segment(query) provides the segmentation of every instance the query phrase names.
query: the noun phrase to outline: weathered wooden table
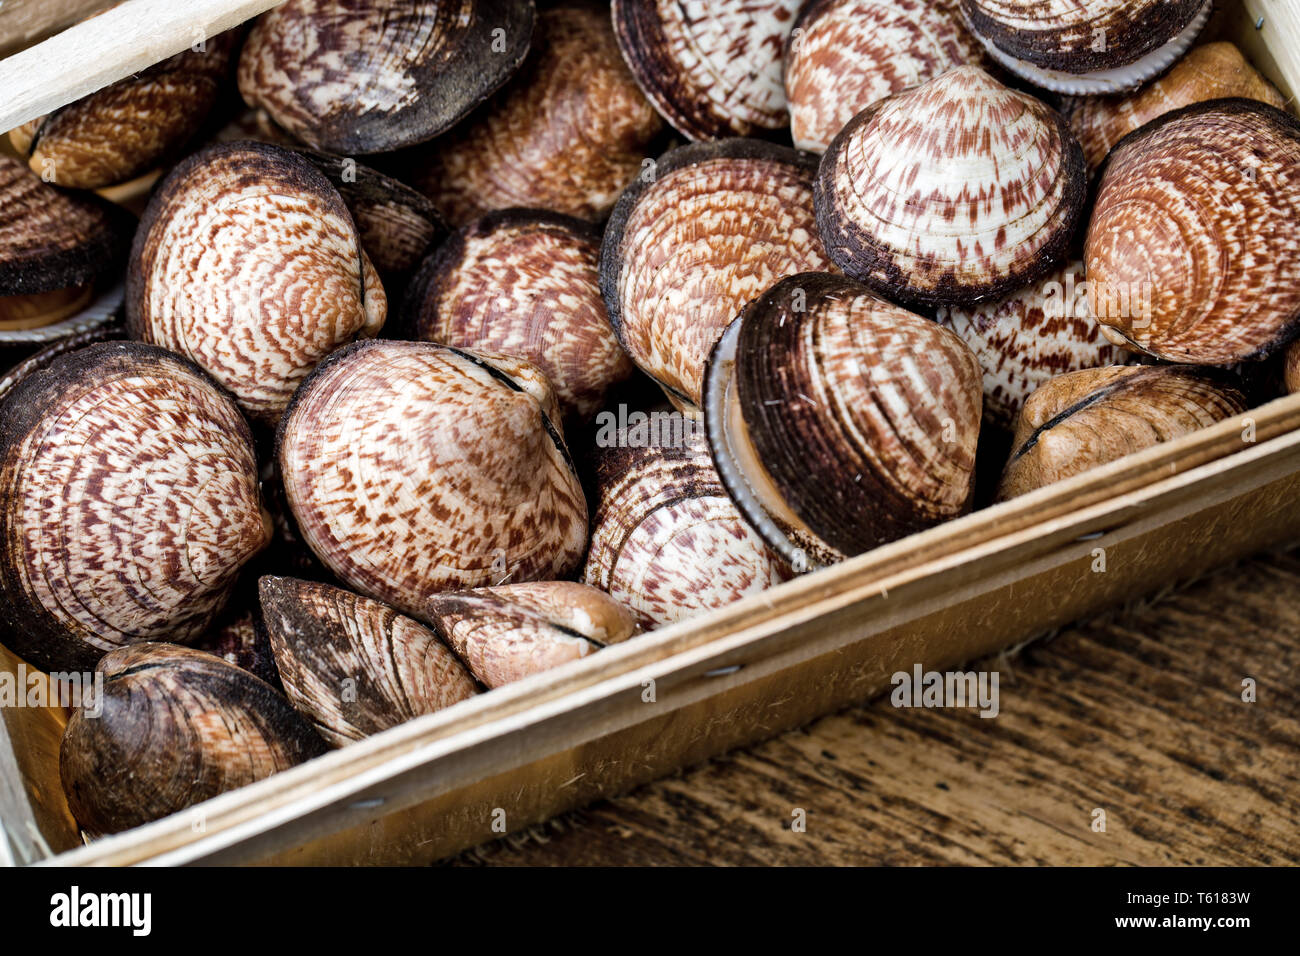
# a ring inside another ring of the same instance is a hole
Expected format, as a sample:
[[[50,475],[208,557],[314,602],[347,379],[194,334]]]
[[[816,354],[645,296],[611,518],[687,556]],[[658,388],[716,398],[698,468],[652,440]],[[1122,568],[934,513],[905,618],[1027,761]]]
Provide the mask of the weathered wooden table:
[[[1300,864],[1300,552],[1288,551],[1251,560],[1137,605],[1073,627],[1009,654],[973,666],[1000,672],[1000,715],[982,720],[975,711],[895,709],[887,698],[820,720],[811,726],[464,854],[455,865],[718,864]],[[1256,701],[1242,701],[1245,678],[1256,681]],[[1097,809],[1105,810],[1105,833],[1093,829]],[[804,810],[806,831],[791,825]]]

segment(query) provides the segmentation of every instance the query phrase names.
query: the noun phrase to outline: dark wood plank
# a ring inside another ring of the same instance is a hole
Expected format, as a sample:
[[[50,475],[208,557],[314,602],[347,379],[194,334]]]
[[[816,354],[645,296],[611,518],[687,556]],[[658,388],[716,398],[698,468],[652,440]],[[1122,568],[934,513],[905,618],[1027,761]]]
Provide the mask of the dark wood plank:
[[[885,698],[820,720],[805,728],[465,853],[453,865],[754,864],[1300,864],[1300,553],[1291,550],[1256,559],[972,666],[1000,672],[1000,715],[983,720],[973,711],[897,709]],[[1250,676],[1259,685],[1257,702],[1242,702],[1242,679]],[[796,807],[807,812],[806,833],[790,829]],[[1096,807],[1106,811],[1106,833],[1091,829]]]

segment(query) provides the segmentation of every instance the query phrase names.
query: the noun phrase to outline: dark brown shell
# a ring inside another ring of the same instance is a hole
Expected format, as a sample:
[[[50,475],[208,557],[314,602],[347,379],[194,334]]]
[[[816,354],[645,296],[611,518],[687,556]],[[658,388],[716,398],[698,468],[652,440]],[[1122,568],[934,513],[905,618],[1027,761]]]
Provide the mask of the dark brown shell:
[[[479,689],[466,669],[430,629],[384,604],[332,586],[288,578],[265,576],[259,582],[263,619],[273,652],[288,697],[332,746],[339,747],[477,695]]]
[[[875,296],[867,287],[841,276],[808,274],[786,278],[746,307],[713,351],[706,381],[705,419],[711,453],[722,482],[748,522],[797,570],[838,561],[964,513],[971,506],[982,397],[980,371],[974,355],[954,333]]]
[[[541,208],[589,220],[603,220],[625,186],[641,171],[651,144],[664,128],[661,118],[638,88],[619,51],[611,27],[608,4],[570,0],[540,13],[532,53],[517,75],[480,111],[423,151],[412,172],[413,181],[459,226],[491,211],[515,207]]]
[[[677,399],[698,405],[706,357],[722,331],[746,303],[785,275],[832,268],[817,232],[813,208],[814,156],[760,141],[735,139],[712,144],[695,144],[670,151],[623,193],[606,228],[601,261],[601,287],[610,319],[623,346],[635,363]]]
[[[1012,454],[998,491],[999,501],[1017,496],[1200,429],[1247,410],[1246,400],[1218,371],[1184,366],[1125,366],[1083,370],[1059,376],[1036,391],[1025,404],[1018,421]]]
[[[788,119],[782,76],[783,50],[803,0],[713,0],[685,3],[674,0],[614,0],[612,8],[616,35],[624,57],[644,92],[668,121],[692,141],[749,135],[786,126]]]
[[[631,612],[603,591],[573,582],[553,581],[509,585],[432,596],[423,615],[486,687],[495,688],[577,660],[605,646],[625,641],[640,631]]]
[[[817,223],[829,255],[843,271],[893,300],[914,307],[971,304],[1009,294],[1047,273],[1067,252],[1085,203],[1087,178],[1081,149],[1060,115],[1035,98],[1003,86],[977,66],[963,66],[862,112],[839,133],[822,159],[815,189]]]
[[[454,125],[515,73],[529,49],[535,14],[533,0],[289,0],[257,19],[239,60],[239,88],[247,104],[264,108],[277,123],[310,146],[345,155],[384,152],[426,141]]]
[[[104,657],[98,668],[104,675],[101,715],[93,716],[86,709],[75,711],[67,726],[60,751],[60,773],[69,805],[78,822],[93,836],[117,832],[158,819],[312,759],[325,751],[324,744],[281,694],[246,671],[215,656],[189,648],[163,643],[148,643],[118,650]]]
[[[64,187],[97,189],[123,183],[150,171],[173,156],[197,134],[219,97],[240,37],[236,29],[205,41],[203,50],[187,50],[10,132],[11,142],[35,172]]]
[[[508,210],[492,213],[460,230],[426,262],[407,291],[405,326],[419,339],[457,347],[516,355],[534,363],[549,378],[567,415],[579,421],[590,417],[603,403],[607,389],[630,376],[634,368],[610,326],[599,284],[600,233],[587,222],[538,210]]]
[[[1084,246],[1091,310],[1115,339],[1169,361],[1221,365],[1263,356],[1293,338],[1300,324],[1300,122],[1280,110],[1252,99],[1221,99],[1198,104],[1163,115],[1124,139],[1112,152],[1104,170]]]
[[[21,381],[33,373],[45,368],[58,357],[91,344],[101,342],[126,339],[125,329],[119,324],[106,324],[81,332],[72,333],[57,339],[40,348],[9,346],[0,337],[0,368],[6,368],[0,376],[0,400]]]
[[[173,353],[138,343],[102,343],[59,357],[19,381],[0,401],[0,642],[44,670],[87,669],[105,653],[122,645],[166,637],[183,643],[203,633],[228,597],[239,568],[266,545],[269,535],[260,506],[257,470],[250,431],[231,400],[201,370]]]

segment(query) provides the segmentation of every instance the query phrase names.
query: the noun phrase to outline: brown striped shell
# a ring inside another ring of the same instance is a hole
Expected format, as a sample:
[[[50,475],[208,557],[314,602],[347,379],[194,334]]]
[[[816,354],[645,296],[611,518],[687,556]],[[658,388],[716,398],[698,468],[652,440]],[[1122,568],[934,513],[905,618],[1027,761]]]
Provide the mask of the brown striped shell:
[[[1076,260],[1005,298],[970,309],[940,309],[939,321],[958,334],[974,353],[983,369],[984,419],[1001,428],[1011,429],[1026,398],[1055,375],[1086,368],[1129,363],[1133,354],[1107,340],[1088,309],[1083,263]]]
[[[288,698],[331,746],[340,747],[423,715],[433,713],[478,694],[478,688],[470,674],[432,630],[383,603],[332,586],[289,578],[266,576],[258,581],[263,617],[270,643]]]
[[[464,227],[428,259],[407,290],[404,324],[417,339],[463,348],[512,354],[533,362],[549,379],[567,415],[576,420],[589,418],[603,403],[607,389],[630,376],[634,368],[610,326],[599,284],[600,233],[587,222],[538,210],[507,210],[493,213]]]
[[[60,774],[70,807],[79,824],[93,836],[118,832],[176,813],[222,793],[248,785],[322,754],[326,747],[284,696],[251,674],[211,654],[167,643],[147,643],[117,650],[103,658],[98,669],[104,674],[102,698],[71,715],[60,748]]]
[[[619,46],[638,83],[657,109],[680,133],[695,141],[749,135],[786,126],[788,115],[782,79],[784,47],[802,0],[614,0],[612,10]]]
[[[721,332],[748,301],[785,275],[832,268],[817,232],[813,209],[814,159],[808,155],[760,141],[734,139],[715,144],[696,144],[671,151],[625,192],[615,208],[605,234],[601,263],[601,285],[610,319],[625,350],[642,370],[658,381],[674,400],[698,405],[705,360]]]
[[[960,0],[969,23],[996,61],[1034,84],[1061,93],[1080,95],[1108,94],[1133,89],[1161,73],[1186,52],[1208,20],[1213,7],[1211,0]]]
[[[1085,202],[1086,176],[1082,152],[1059,114],[1034,98],[1003,86],[977,66],[962,66],[860,113],[836,138],[823,157],[816,184],[816,219],[829,255],[843,271],[897,302],[916,307],[969,304],[1006,295],[1049,272],[1067,251]]]
[[[637,86],[620,53],[611,28],[608,4],[570,0],[540,12],[532,52],[523,67],[483,110],[432,144],[415,165],[411,180],[427,193],[456,225],[463,225],[490,211],[515,207],[541,208],[594,221],[605,217],[625,186],[639,174],[648,157],[647,150],[663,128],[663,122]]]
[[[1057,377],[1036,391],[1026,403],[1018,420],[1012,452],[998,491],[999,501],[1021,495],[1163,442],[1169,441],[1245,411],[1246,399],[1214,370],[1184,366],[1122,366],[1082,370]]]
[[[329,357],[301,387],[279,427],[276,454],[286,494],[301,535],[321,561],[349,587],[417,616],[431,593],[563,576],[579,563],[586,538],[586,502],[563,441],[540,400],[514,378],[477,355],[427,343],[374,341],[352,345]]]
[[[1233,44],[1221,41],[1203,45],[1191,50],[1169,72],[1129,95],[1118,97],[1065,97],[1062,104],[1062,112],[1080,142],[1090,169],[1098,168],[1111,149],[1126,135],[1161,115],[1198,102],[1233,97],[1256,99],[1279,108],[1284,106],[1284,98],[1243,56]]]
[[[239,31],[230,31],[205,41],[200,50],[187,50],[10,132],[11,143],[32,169],[47,180],[69,188],[98,189],[123,183],[147,173],[174,156],[198,133],[222,91],[239,38]]]
[[[743,516],[795,570],[833,563],[964,513],[971,505],[982,398],[980,370],[974,355],[954,333],[877,297],[866,286],[837,275],[807,274],[787,278],[750,304],[729,328],[710,357],[704,408],[710,450],[722,482]]]
[[[495,688],[583,658],[600,648],[630,639],[640,631],[632,612],[599,589],[574,582],[552,581],[519,584],[434,595],[423,613],[484,686]]]
[[[274,425],[298,385],[320,360],[342,344],[377,333],[387,315],[387,298],[347,207],[328,179],[300,154],[266,144],[243,142],[210,147],[179,163],[153,197],[136,235],[127,282],[127,322],[133,337],[173,349],[194,360],[234,394],[242,409],[258,423]]]
[[[288,0],[257,19],[239,61],[238,84],[247,104],[265,109],[274,121],[308,145],[344,155],[383,152],[423,142],[451,127],[506,81],[521,64],[529,48],[535,12],[531,0]]]
[[[718,479],[698,423],[679,414],[662,413],[662,425],[618,431],[607,445],[599,441],[595,456],[597,503],[583,581],[603,590],[631,610],[646,630],[716,609],[780,583],[786,575],[781,563],[737,512]]]
[[[833,138],[858,112],[884,98],[934,78],[952,67],[966,63],[983,63],[983,46],[965,29],[956,0],[815,0],[805,5],[792,32],[785,57],[784,85],[790,112],[792,137],[797,148],[823,153]]]
[[[1254,100],[1226,99],[1198,104],[1168,113],[1138,130],[1115,147],[1104,171],[1084,246],[1091,309],[1112,338],[1169,361],[1221,365],[1261,356],[1294,337],[1300,323],[1300,122],[1280,110]]]
[[[137,343],[100,343],[59,357],[14,385],[0,404],[0,641],[41,669],[86,669],[106,652],[122,645],[163,638],[184,642],[201,635],[227,599],[239,568],[266,545],[269,535],[260,505],[257,469],[249,430],[228,396],[194,365],[164,350]]]

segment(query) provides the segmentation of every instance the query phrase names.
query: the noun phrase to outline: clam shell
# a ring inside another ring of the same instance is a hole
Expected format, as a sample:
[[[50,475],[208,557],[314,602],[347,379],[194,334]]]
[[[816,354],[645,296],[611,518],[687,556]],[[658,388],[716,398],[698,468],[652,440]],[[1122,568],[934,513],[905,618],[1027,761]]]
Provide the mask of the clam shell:
[[[423,614],[484,685],[493,689],[581,658],[607,645],[622,642],[639,632],[633,613],[602,591],[587,585],[570,582],[552,581],[519,584],[434,595]]]
[[[104,674],[102,714],[90,717],[86,710],[76,710],[67,724],[60,751],[61,779],[72,813],[92,836],[118,832],[158,819],[314,758],[325,751],[324,744],[281,694],[249,673],[210,654],[170,644],[150,643],[120,649],[104,657],[98,668]]]
[[[359,336],[375,335],[387,316],[387,299],[346,204],[325,176],[300,154],[265,144],[246,142],[209,147],[179,164],[153,196],[136,236],[127,281],[127,321],[131,336],[170,348],[194,360],[234,394],[242,409],[258,423],[274,426],[298,384],[329,352]]]
[[[1221,365],[1261,356],[1295,336],[1300,303],[1300,122],[1282,111],[1254,100],[1226,99],[1197,104],[1163,115],[1116,145],[1104,170],[1086,239],[1085,254],[1091,310],[1113,338],[1170,361]]]
[[[233,616],[228,612],[223,616],[224,620],[220,622],[190,646],[218,657],[256,676],[277,690],[283,690],[268,636],[261,626],[258,615],[252,611],[245,611]]]
[[[703,436],[692,420],[665,416],[664,421],[676,421],[658,445],[627,431],[619,431],[610,445],[596,448],[595,457],[597,503],[583,581],[604,591],[631,610],[646,630],[724,606],[781,582],[786,575],[781,563],[737,512],[714,471]]]
[[[35,172],[66,188],[97,189],[127,182],[156,168],[183,148],[199,131],[216,102],[228,75],[240,32],[232,30],[207,40],[202,51],[186,50],[124,80],[114,83],[10,133],[11,142]]]
[[[533,0],[289,0],[257,19],[239,59],[238,86],[248,105],[265,109],[275,122],[310,146],[345,155],[384,152],[426,141],[454,125],[513,75],[528,51],[535,14]]]
[[[300,388],[277,434],[277,457],[286,495],[302,537],[321,561],[351,588],[416,616],[432,592],[562,576],[580,562],[586,536],[586,503],[563,441],[535,394],[508,375],[474,354],[426,343],[374,341],[347,346],[327,359]]]
[[[784,46],[803,0],[614,0],[612,10],[619,47],[642,90],[668,122],[690,140],[711,140],[785,127],[788,115],[782,79]]]
[[[239,568],[266,545],[269,535],[260,506],[257,469],[249,429],[228,396],[190,362],[161,349],[135,343],[102,343],[61,356],[19,381],[0,402],[0,640],[42,670],[87,669],[104,653],[122,645],[165,637],[181,643],[202,634],[227,598]]]
[[[705,420],[711,454],[723,483],[743,516],[795,570],[838,561],[966,512],[971,504],[982,401],[980,370],[974,355],[954,333],[877,297],[864,285],[837,275],[809,274],[786,278],[746,307],[714,349],[706,382]]]
[[[674,398],[698,405],[705,359],[724,328],[747,302],[785,275],[832,268],[815,227],[812,188],[816,160],[809,155],[762,142],[740,139],[681,147],[662,156],[649,175],[639,178],[619,199],[606,230],[601,259],[601,286],[610,319],[627,354]]]
[[[1161,115],[1192,104],[1214,99],[1236,97],[1256,99],[1279,108],[1284,107],[1285,99],[1243,56],[1233,44],[1221,41],[1203,45],[1192,50],[1166,74],[1126,97],[1068,97],[1063,100],[1061,109],[1082,147],[1090,170],[1099,167],[1111,149],[1126,135]]]
[[[961,0],[968,22],[997,62],[1036,85],[1061,93],[1080,95],[1106,94],[1132,90],[1166,70],[1191,46],[1213,10],[1212,0]]]
[[[846,273],[896,301],[909,306],[968,305],[1006,295],[1044,275],[1066,254],[1085,201],[1086,176],[1082,153],[1061,116],[1036,99],[1003,86],[977,66],[963,66],[861,113],[838,134],[822,160],[816,184],[816,219],[831,259]]]
[[[258,582],[265,625],[288,698],[330,745],[339,747],[477,695],[479,689],[466,669],[430,629],[385,604],[332,586],[288,578],[265,576]]]
[[[1021,495],[1157,444],[1174,439],[1246,410],[1246,399],[1215,370],[1173,366],[1127,367],[1082,370],[1059,376],[1036,391],[1025,404],[1017,423],[1012,455],[998,490],[999,501]]]
[[[0,365],[12,357],[19,359],[0,376],[0,399],[25,378],[37,371],[43,369],[60,356],[95,343],[126,338],[124,328],[119,325],[106,325],[60,338],[35,351],[23,350],[20,356],[17,350],[6,350],[0,347]]]
[[[934,78],[955,65],[984,63],[983,46],[965,27],[957,0],[815,0],[805,5],[792,32],[785,58],[784,86],[789,105],[792,137],[797,148],[823,153],[835,136],[858,112],[884,98]]]
[[[608,4],[568,2],[540,12],[532,53],[522,69],[484,109],[430,146],[412,171],[412,181],[427,193],[456,225],[463,225],[491,211],[515,207],[541,208],[594,221],[605,217],[626,185],[639,175],[651,144],[663,130],[663,122],[637,86],[620,53],[611,28]]]
[[[983,371],[984,419],[1000,428],[1011,429],[1027,397],[1056,375],[1087,368],[1130,363],[1133,354],[1107,340],[1089,310],[1083,264],[1077,260],[1001,300],[968,309],[940,309],[939,322],[957,333],[975,354]]]
[[[427,260],[407,291],[404,323],[418,339],[457,347],[516,355],[534,363],[549,379],[567,415],[579,420],[589,418],[603,403],[608,388],[630,376],[634,368],[610,326],[599,284],[600,233],[587,222],[538,210],[509,210],[493,213],[464,227]]]

